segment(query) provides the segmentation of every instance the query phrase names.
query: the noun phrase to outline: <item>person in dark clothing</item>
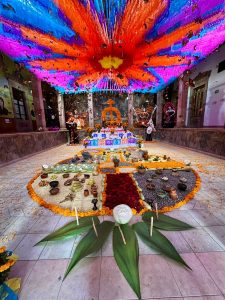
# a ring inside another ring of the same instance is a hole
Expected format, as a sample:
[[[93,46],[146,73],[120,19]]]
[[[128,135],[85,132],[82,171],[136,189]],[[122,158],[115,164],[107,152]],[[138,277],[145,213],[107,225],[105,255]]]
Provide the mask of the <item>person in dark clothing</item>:
[[[0,99],[0,115],[8,115],[8,111],[4,106],[4,100],[1,96]]]
[[[75,119],[73,115],[71,113],[66,123],[66,127],[69,132],[69,142],[70,146],[72,144],[79,143],[79,137],[77,129],[77,122],[76,124]]]

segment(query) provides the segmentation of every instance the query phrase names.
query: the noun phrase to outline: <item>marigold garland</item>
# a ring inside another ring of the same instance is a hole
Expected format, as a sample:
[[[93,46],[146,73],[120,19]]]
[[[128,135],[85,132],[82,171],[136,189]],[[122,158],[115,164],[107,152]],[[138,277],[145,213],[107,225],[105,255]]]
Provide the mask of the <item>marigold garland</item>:
[[[4,246],[2,247],[0,247],[0,254],[5,252],[6,251],[6,247]]]
[[[1,273],[7,270],[11,267],[16,263],[16,260],[9,260],[8,262],[1,266],[0,267],[0,273]]]

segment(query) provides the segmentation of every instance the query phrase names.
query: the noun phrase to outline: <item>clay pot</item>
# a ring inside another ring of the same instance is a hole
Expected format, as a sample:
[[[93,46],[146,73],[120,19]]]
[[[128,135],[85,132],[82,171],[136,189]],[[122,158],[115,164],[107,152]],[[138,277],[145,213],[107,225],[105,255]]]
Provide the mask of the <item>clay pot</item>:
[[[185,183],[181,183],[181,182],[177,184],[177,188],[182,191],[185,191],[187,189],[187,185]]]
[[[145,174],[146,173],[146,169],[144,168],[142,169],[138,168],[138,173],[141,174]]]
[[[41,178],[44,179],[48,177],[48,174],[47,173],[43,173],[42,175],[41,173]]]
[[[63,174],[63,178],[67,178],[71,175],[67,173],[65,174]]]
[[[150,183],[146,185],[146,188],[150,190],[155,190],[156,186],[155,188],[155,184]]]
[[[175,201],[176,199],[177,201],[178,197],[177,193],[175,189],[174,189],[170,191],[169,194],[170,198]]]
[[[43,187],[48,185],[49,183],[49,182],[45,180],[41,180],[38,185],[40,186],[38,187]]]
[[[70,186],[72,184],[73,180],[74,179],[69,179],[65,181],[64,184],[66,186]]]
[[[98,196],[98,192],[96,191],[92,191],[92,195],[96,198]]]
[[[171,186],[169,185],[164,185],[162,188],[163,190],[167,192],[170,192],[175,189]]]
[[[52,187],[50,188],[55,188],[59,185],[59,181],[52,181],[48,184]]]
[[[55,187],[56,188],[52,188],[50,191],[50,194],[53,195],[55,195],[59,193],[59,188]]]
[[[163,173],[161,169],[157,169],[156,171],[155,169],[155,174],[159,175],[163,175],[161,174]]]
[[[96,192],[97,192],[97,186],[93,185],[92,187],[91,185],[91,193]]]
[[[84,174],[84,178],[87,179],[91,178],[90,177],[90,175],[88,174]]]
[[[89,196],[89,190],[85,189],[84,191],[84,195],[85,197]]]
[[[148,152],[144,152],[143,154],[143,158],[144,160],[148,160],[149,157]]]

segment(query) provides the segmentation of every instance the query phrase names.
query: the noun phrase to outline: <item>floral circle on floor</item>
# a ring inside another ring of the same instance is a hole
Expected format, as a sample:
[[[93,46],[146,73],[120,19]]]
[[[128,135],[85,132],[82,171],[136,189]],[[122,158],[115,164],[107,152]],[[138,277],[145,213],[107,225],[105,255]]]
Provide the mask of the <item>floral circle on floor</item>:
[[[112,215],[112,211],[114,207],[120,204],[127,204],[132,210],[133,214],[140,215],[149,210],[161,212],[168,212],[185,204],[193,198],[196,193],[200,188],[200,178],[197,172],[190,167],[190,162],[183,163],[173,160],[165,155],[163,156],[151,155],[146,151],[142,149],[132,148],[125,149],[94,149],[81,151],[72,158],[62,161],[55,165],[43,165],[41,172],[31,179],[27,186],[29,194],[34,201],[58,214],[66,216],[75,216],[84,217],[98,215]]]

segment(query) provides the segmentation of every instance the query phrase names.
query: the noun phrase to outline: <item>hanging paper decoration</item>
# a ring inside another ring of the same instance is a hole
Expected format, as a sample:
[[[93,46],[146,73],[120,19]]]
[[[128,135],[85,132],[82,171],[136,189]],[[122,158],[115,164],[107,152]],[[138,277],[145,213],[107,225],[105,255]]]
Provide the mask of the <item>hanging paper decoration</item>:
[[[156,92],[202,60],[225,41],[225,5],[224,0],[103,0],[0,0],[0,50],[27,68],[39,78],[49,83],[61,92],[67,92],[76,93],[90,91],[114,90],[121,92]]]

